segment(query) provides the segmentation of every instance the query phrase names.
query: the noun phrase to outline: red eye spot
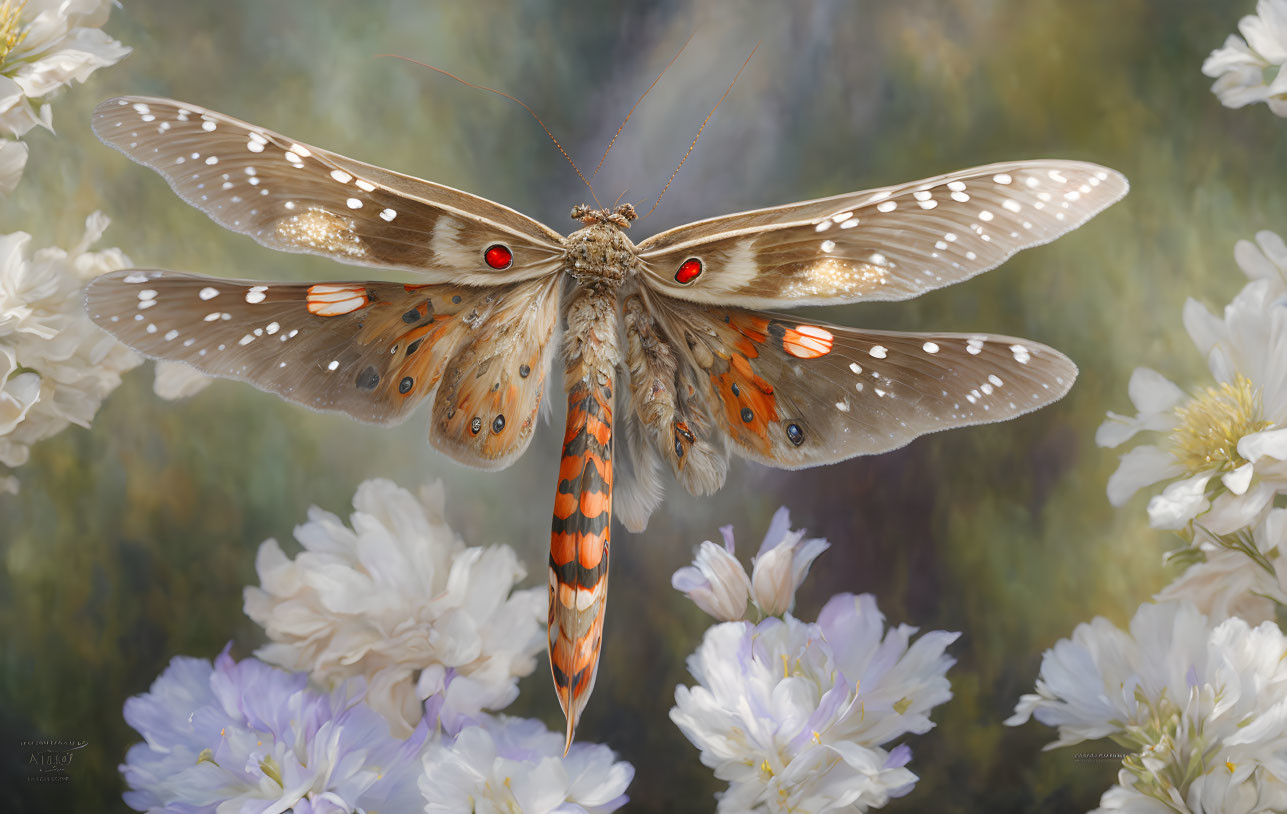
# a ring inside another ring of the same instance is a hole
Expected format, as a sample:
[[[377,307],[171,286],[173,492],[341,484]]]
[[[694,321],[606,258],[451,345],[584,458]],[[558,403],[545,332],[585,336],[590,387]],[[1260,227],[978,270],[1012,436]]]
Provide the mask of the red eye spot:
[[[675,275],[675,280],[682,284],[687,284],[692,282],[702,273],[703,269],[701,261],[696,258],[690,258],[682,263]]]
[[[513,258],[512,252],[505,246],[500,244],[496,244],[487,248],[484,254],[485,261],[489,267],[498,270],[502,270],[507,268],[512,264]]]

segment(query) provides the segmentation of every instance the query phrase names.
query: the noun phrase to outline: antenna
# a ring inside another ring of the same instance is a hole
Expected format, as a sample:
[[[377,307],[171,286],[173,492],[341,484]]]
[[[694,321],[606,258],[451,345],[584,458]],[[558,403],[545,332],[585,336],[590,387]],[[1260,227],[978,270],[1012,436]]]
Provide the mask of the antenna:
[[[632,107],[613,137],[603,155],[591,178],[595,177],[620,134],[638,106],[646,96],[656,85],[668,70],[675,62],[691,42],[695,33],[695,29],[672,59],[665,67],[650,86],[643,93]]]
[[[723,95],[698,129],[693,141],[689,148],[668,180],[657,200],[647,214],[643,215],[645,219],[653,213],[675,177],[695,147],[702,131],[718,107],[731,91],[741,73],[752,58],[760,43],[757,43],[748,56]]]
[[[602,208],[590,183],[581,172],[567,152],[531,108],[525,103],[513,96],[502,91],[472,83],[448,71],[419,61],[411,58],[395,54],[380,54],[376,57],[386,57],[398,59],[439,73],[455,80],[469,87],[486,91],[503,97],[516,103],[525,109],[538,123],[589,190],[597,206]]]

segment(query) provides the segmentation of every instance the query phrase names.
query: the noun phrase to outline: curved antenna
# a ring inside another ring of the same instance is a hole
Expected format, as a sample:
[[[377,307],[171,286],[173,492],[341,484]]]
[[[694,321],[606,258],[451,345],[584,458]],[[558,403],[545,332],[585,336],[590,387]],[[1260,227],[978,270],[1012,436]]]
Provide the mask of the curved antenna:
[[[758,42],[735,75],[728,88],[698,129],[693,141],[687,151],[670,177],[654,205],[641,219],[645,219],[653,213],[675,177],[695,147],[702,131],[718,107],[731,91],[740,75],[753,56],[760,43]]]
[[[668,70],[682,54],[695,35],[695,29],[672,59],[663,69],[654,81],[644,92],[632,107],[614,135],[590,178],[595,177],[620,134],[638,106],[646,96],[656,85]]]
[[[439,73],[455,80],[469,87],[486,91],[503,97],[516,103],[525,109],[539,124],[591,193],[596,205],[602,208],[590,183],[581,172],[567,152],[531,108],[524,102],[502,91],[470,82],[445,70],[402,55],[392,54],[378,54],[377,57],[386,57],[398,59]]]

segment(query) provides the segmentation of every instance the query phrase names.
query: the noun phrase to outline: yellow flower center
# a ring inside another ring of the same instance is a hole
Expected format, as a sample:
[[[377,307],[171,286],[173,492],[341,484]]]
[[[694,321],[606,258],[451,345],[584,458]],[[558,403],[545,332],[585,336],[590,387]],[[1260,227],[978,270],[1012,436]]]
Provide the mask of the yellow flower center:
[[[1273,423],[1264,420],[1260,395],[1254,384],[1239,373],[1232,383],[1226,382],[1201,392],[1187,403],[1175,409],[1178,424],[1171,433],[1172,451],[1179,463],[1191,474],[1211,471],[1224,472],[1231,471],[1245,463],[1237,451],[1238,441],[1245,436],[1269,428]]]
[[[9,55],[23,40],[27,33],[21,24],[21,16],[26,4],[26,0],[15,4],[12,0],[4,0],[0,5],[0,68]]]
[[[280,786],[284,787],[280,767],[273,756],[268,756],[260,762],[260,768],[262,772]]]

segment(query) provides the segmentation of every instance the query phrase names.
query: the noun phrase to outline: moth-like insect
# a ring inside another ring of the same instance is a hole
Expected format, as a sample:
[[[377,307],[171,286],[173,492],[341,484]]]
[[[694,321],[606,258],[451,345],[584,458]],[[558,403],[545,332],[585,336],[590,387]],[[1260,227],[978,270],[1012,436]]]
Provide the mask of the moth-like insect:
[[[291,285],[212,278],[163,270],[129,269],[97,278],[88,289],[87,308],[95,323],[148,356],[185,362],[208,374],[245,381],[295,402],[377,424],[398,423],[425,400],[432,402],[429,443],[458,462],[491,470],[508,466],[530,443],[562,325],[563,386],[569,405],[552,522],[549,568],[549,656],[569,742],[595,681],[603,630],[615,464],[618,517],[629,530],[642,530],[661,499],[663,470],[694,495],[711,494],[723,485],[730,451],[769,466],[794,470],[892,450],[930,431],[1013,418],[1059,399],[1078,372],[1065,355],[1030,340],[984,334],[898,333],[847,328],[753,309],[905,299],[964,280],[1078,227],[1128,191],[1123,175],[1093,164],[1056,159],[986,165],[915,182],[702,220],[633,243],[627,234],[635,209],[571,209],[581,227],[566,237],[505,206],[461,191],[372,166],[200,107],[166,99],[131,97],[106,101],[95,110],[93,127],[103,141],[164,176],[178,195],[224,226],[277,250],[317,254],[346,263],[414,272],[416,284],[366,281]],[[618,386],[627,392],[623,434],[613,420]]]

